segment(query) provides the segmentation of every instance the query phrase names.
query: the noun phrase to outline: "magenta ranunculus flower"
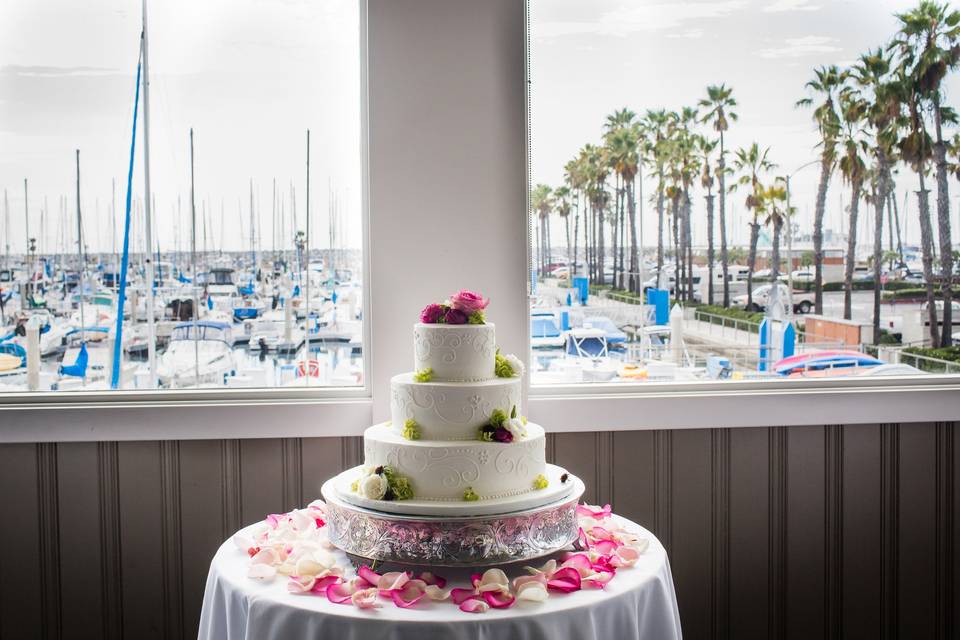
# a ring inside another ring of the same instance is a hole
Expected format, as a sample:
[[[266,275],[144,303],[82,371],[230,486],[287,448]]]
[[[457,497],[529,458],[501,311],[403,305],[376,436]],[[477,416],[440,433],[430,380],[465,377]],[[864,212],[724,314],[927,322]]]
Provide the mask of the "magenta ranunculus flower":
[[[462,310],[455,308],[451,308],[446,312],[445,321],[448,324],[466,324],[468,320],[468,315]]]
[[[484,310],[489,303],[489,299],[484,299],[480,294],[466,290],[462,290],[451,297],[450,302],[452,308],[457,309],[461,311],[468,316],[478,311]]]
[[[443,316],[444,309],[442,305],[438,304],[429,304],[421,311],[420,320],[423,323],[432,324],[440,322]]]
[[[505,428],[501,426],[502,427],[497,427],[493,435],[494,441],[502,443],[509,443],[513,442],[514,438],[512,433]]]

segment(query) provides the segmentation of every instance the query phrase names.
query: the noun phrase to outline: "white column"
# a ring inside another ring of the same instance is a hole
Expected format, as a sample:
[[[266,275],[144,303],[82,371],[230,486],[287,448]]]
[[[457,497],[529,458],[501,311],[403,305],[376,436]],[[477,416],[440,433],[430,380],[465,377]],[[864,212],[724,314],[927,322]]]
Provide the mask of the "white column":
[[[368,80],[368,187],[371,314],[371,370],[367,374],[374,400],[374,420],[385,420],[389,414],[389,377],[413,368],[412,326],[425,303],[438,302],[461,287],[476,290],[492,298],[487,317],[496,324],[498,341],[504,352],[525,356],[528,351],[526,183],[525,32],[523,0],[369,0],[366,57]]]

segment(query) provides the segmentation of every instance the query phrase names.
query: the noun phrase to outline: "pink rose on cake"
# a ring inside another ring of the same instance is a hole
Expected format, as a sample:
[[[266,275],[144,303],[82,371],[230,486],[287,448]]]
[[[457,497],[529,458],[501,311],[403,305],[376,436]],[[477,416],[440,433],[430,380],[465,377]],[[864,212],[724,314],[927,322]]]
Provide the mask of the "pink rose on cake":
[[[451,308],[446,312],[445,321],[448,324],[452,324],[456,325],[465,324],[468,322],[468,314],[461,310],[456,308]]]
[[[427,305],[421,312],[420,317],[420,322],[428,324],[442,323],[445,310],[443,306],[439,304],[432,303]]]
[[[459,310],[467,316],[469,316],[479,311],[483,311],[489,304],[489,300],[483,298],[480,294],[466,290],[462,290],[450,297],[450,306],[454,309]]]

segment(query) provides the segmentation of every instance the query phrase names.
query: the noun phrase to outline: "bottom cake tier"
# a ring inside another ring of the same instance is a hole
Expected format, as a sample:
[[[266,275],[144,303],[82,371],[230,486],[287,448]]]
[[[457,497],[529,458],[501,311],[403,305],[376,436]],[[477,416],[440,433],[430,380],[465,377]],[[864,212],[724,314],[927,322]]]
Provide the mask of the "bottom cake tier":
[[[368,499],[350,488],[354,482],[365,475],[367,468],[363,466],[355,467],[341,473],[330,481],[331,489],[339,499],[364,508],[388,513],[438,517],[476,516],[494,514],[504,514],[538,507],[564,498],[570,494],[579,481],[564,469],[546,463],[543,474],[547,483],[545,487],[502,497],[481,499],[475,501],[422,499],[417,497],[401,500]]]

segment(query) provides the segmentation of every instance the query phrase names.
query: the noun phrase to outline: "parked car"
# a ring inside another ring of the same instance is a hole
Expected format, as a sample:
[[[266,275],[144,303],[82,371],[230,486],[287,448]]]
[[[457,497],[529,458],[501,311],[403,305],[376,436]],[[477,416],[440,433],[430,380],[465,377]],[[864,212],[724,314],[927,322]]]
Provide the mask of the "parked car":
[[[804,268],[793,271],[791,275],[794,282],[799,282],[806,283],[813,282],[815,278],[815,274],[813,269]]]
[[[776,285],[766,284],[757,287],[753,290],[752,303],[748,306],[748,298],[747,294],[736,296],[733,300],[733,305],[749,311],[765,311],[770,302],[774,292],[773,287],[778,286],[777,295],[780,302],[785,308],[789,297],[789,291],[787,286],[781,282]],[[814,295],[799,291],[794,291],[792,296],[794,312],[802,314],[810,313],[814,307]]]

